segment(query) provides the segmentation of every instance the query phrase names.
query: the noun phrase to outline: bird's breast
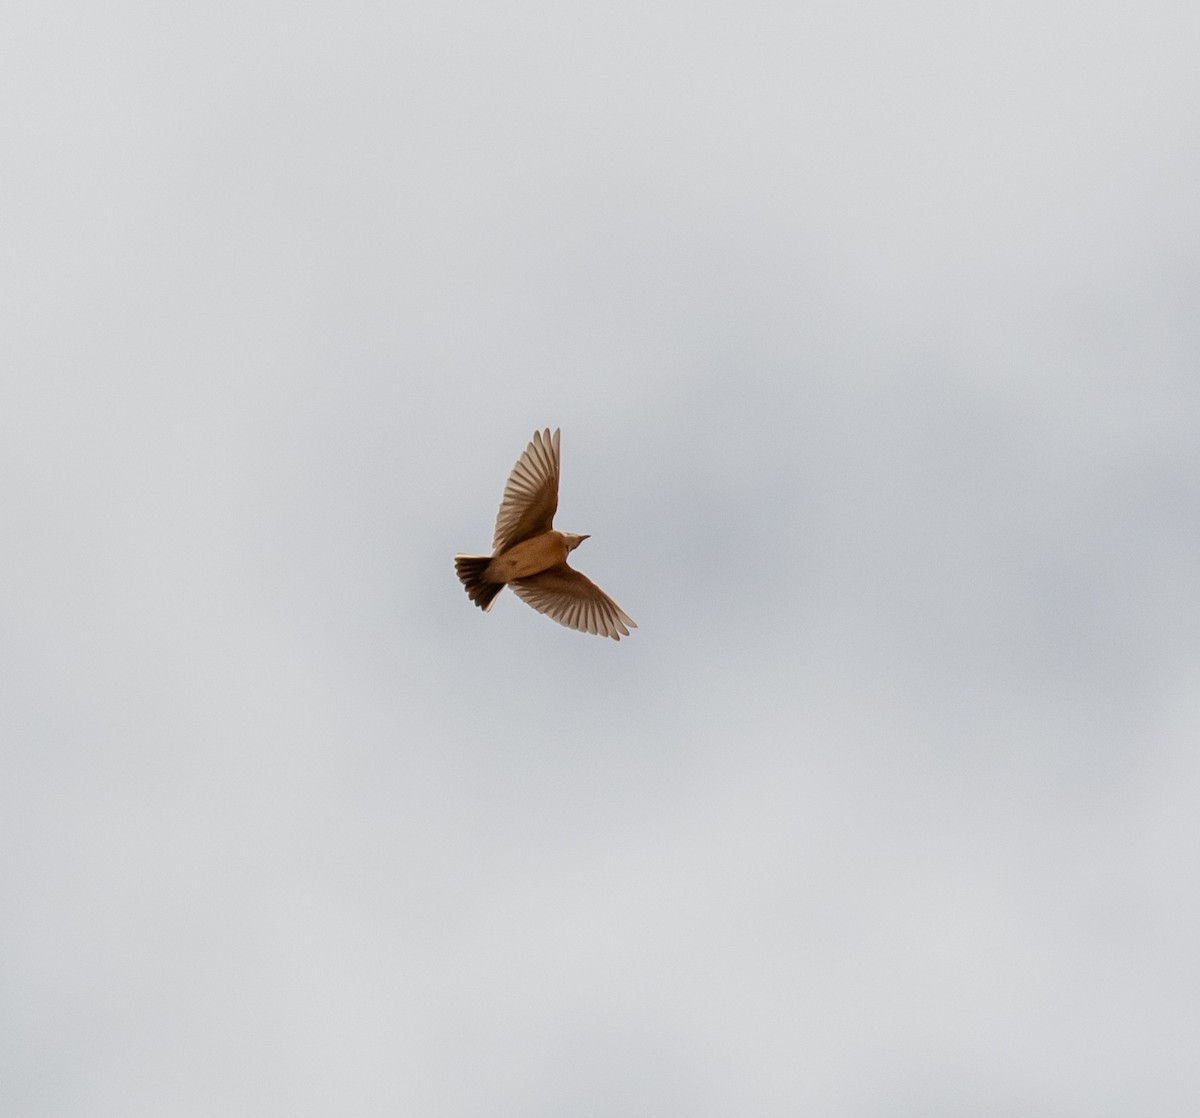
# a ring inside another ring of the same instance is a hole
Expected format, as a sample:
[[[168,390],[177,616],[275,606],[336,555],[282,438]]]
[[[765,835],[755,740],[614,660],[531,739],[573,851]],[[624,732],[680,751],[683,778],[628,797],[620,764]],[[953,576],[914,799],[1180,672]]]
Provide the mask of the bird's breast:
[[[537,574],[565,561],[568,551],[565,540],[560,532],[553,530],[520,542],[499,555],[493,557],[483,576],[488,580],[495,582],[508,582]]]

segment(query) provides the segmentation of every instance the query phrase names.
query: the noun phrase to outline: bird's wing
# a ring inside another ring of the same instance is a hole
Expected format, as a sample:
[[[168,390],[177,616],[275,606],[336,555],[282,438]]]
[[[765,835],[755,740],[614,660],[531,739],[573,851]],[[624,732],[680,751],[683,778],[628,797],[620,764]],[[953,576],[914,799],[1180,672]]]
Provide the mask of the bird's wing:
[[[531,441],[514,466],[506,484],[494,531],[493,552],[500,553],[518,542],[551,530],[558,500],[560,431],[556,429],[553,435],[547,429],[543,432],[535,432]]]
[[[515,593],[535,609],[570,628],[619,640],[621,635],[629,636],[629,628],[637,628],[636,624],[619,606],[588,578],[564,562],[531,577],[516,580],[510,584]]]

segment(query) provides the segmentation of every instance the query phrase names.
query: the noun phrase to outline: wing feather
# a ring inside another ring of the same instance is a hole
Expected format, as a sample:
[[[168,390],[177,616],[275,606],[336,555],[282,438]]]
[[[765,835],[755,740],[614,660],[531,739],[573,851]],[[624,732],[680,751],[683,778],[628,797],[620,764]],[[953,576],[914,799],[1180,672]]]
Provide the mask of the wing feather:
[[[550,530],[557,507],[560,457],[560,431],[556,429],[553,434],[547,429],[536,433],[510,472],[495,525],[493,552],[497,554],[522,541]]]
[[[514,581],[510,584],[515,593],[529,605],[567,627],[619,640],[621,635],[628,636],[636,624],[617,604],[585,575],[562,563],[534,576]]]
[[[497,554],[533,536],[538,536],[554,527],[554,514],[558,509],[558,432],[551,433],[548,427],[543,431],[535,431],[524,452],[512,468],[496,518],[496,532],[492,537],[492,553]]]

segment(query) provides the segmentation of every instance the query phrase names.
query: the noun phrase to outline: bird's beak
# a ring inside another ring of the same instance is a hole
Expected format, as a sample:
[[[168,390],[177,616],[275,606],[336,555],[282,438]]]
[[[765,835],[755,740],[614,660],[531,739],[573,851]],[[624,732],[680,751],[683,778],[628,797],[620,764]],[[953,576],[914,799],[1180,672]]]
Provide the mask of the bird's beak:
[[[586,540],[587,538],[591,538],[589,534],[585,534],[580,536],[580,541]]]

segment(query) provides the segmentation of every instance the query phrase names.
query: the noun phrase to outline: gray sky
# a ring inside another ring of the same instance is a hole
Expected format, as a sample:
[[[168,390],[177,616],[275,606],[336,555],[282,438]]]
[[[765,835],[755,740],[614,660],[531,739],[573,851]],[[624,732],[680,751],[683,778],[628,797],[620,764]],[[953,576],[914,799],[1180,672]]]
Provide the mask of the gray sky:
[[[1199,19],[1192,4],[214,4],[167,6],[19,4],[0,45],[3,549],[0,553],[0,1111],[13,1115],[790,1116],[866,1118],[1184,1114],[1200,1110],[1200,207]],[[593,535],[575,558],[640,624],[620,645],[561,629],[508,594],[484,617],[453,578],[452,553],[486,549],[506,474],[535,428],[563,427],[561,528]]]

